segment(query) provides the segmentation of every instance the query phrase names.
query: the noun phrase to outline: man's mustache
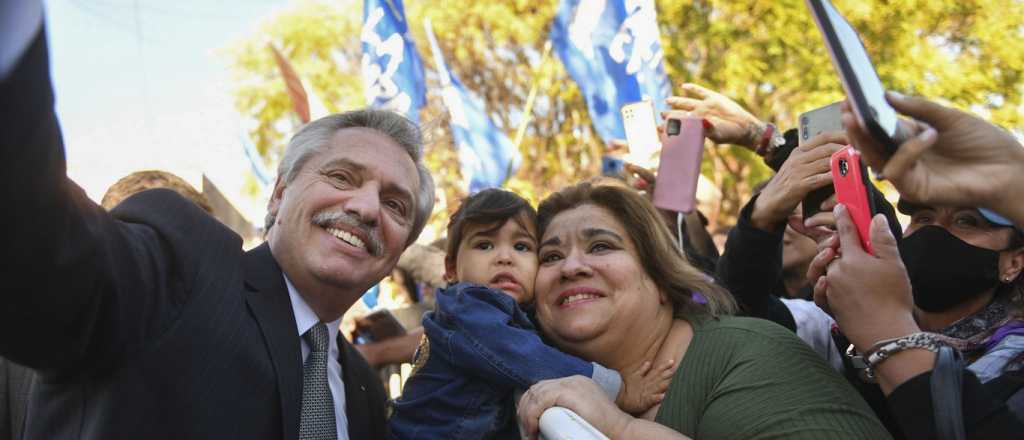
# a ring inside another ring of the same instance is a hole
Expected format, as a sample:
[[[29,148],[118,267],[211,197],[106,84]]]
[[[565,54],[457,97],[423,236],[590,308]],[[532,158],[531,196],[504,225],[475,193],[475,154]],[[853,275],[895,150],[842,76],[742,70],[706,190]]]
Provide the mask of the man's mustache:
[[[375,229],[368,226],[357,218],[342,211],[323,211],[316,214],[312,219],[313,223],[321,227],[330,227],[342,224],[355,228],[362,232],[362,238],[367,250],[372,256],[380,256],[382,250],[382,246],[378,237]]]

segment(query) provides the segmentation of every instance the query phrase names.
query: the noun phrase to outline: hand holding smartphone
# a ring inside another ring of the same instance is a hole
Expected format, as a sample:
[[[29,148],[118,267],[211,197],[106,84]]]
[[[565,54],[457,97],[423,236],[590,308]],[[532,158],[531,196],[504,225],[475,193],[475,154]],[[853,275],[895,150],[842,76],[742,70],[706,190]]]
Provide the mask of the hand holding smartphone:
[[[831,170],[837,201],[845,206],[856,227],[862,246],[869,254],[874,255],[873,249],[870,238],[870,226],[872,218],[876,212],[873,199],[868,192],[868,184],[867,169],[862,162],[860,153],[852,147],[846,147],[833,154],[831,158]]]
[[[798,128],[799,138],[799,144],[803,144],[813,137],[825,132],[844,131],[841,116],[841,101],[808,111],[800,115]],[[801,204],[803,218],[808,219],[820,212],[821,204],[835,193],[833,185],[827,185],[812,191],[806,195]]]
[[[406,330],[389,310],[385,309],[381,309],[373,312],[367,315],[356,319],[355,337],[352,339],[360,343],[369,343],[381,341],[406,334]]]
[[[673,212],[690,213],[695,209],[697,184],[700,173],[704,141],[704,128],[701,118],[668,118],[664,132],[660,160],[653,200],[656,207]]]

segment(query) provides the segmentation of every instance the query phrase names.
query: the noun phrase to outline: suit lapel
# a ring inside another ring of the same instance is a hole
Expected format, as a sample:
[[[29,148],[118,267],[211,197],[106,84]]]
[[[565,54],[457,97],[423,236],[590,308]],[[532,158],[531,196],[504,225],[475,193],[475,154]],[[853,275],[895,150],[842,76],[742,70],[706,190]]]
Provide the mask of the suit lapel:
[[[265,243],[245,254],[244,260],[246,276],[246,300],[257,321],[269,351],[274,366],[281,401],[282,417],[282,439],[296,439],[299,431],[299,414],[301,402],[302,368],[301,351],[295,318],[281,270],[272,256],[268,243]]]
[[[339,331],[337,339],[339,350],[339,362],[342,367],[342,373],[346,396],[346,415],[348,423],[349,439],[364,439],[375,438],[371,433],[370,426],[375,421],[371,419],[369,398],[366,385],[368,378],[364,377],[359,368],[358,361],[352,356],[360,356]],[[368,380],[376,380],[374,377]]]

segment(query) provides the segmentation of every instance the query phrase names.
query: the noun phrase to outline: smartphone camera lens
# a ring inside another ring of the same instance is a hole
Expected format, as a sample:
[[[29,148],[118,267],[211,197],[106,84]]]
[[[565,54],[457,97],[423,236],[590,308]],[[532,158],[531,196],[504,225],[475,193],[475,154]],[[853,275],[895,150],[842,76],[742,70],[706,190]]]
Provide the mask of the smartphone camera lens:
[[[667,122],[666,131],[667,135],[672,136],[678,135],[680,133],[681,123],[678,119],[669,119]]]
[[[843,159],[842,159],[838,161],[839,167],[839,171],[841,176],[846,176],[848,172],[848,165],[847,160]]]

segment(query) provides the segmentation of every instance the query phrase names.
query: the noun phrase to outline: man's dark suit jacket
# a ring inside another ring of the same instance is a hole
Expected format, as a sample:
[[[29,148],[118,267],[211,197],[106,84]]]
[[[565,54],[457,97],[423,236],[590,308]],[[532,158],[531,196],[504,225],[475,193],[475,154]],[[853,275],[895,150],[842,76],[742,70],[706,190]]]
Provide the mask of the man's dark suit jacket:
[[[196,206],[169,190],[150,190],[131,197],[109,214],[87,199],[83,191],[66,178],[63,148],[55,113],[44,34],[42,30],[11,76],[0,82],[0,197],[6,212],[0,215],[2,278],[6,286],[0,295],[0,355],[39,370],[25,427],[27,439],[294,439],[298,437],[302,375],[300,340],[282,273],[266,244],[245,254],[238,237]],[[385,426],[385,394],[378,378],[351,345],[339,338],[350,437],[354,439],[383,438]]]
[[[23,438],[22,434],[30,390],[36,374],[31,370],[10,361],[0,356],[0,440],[19,440]]]

